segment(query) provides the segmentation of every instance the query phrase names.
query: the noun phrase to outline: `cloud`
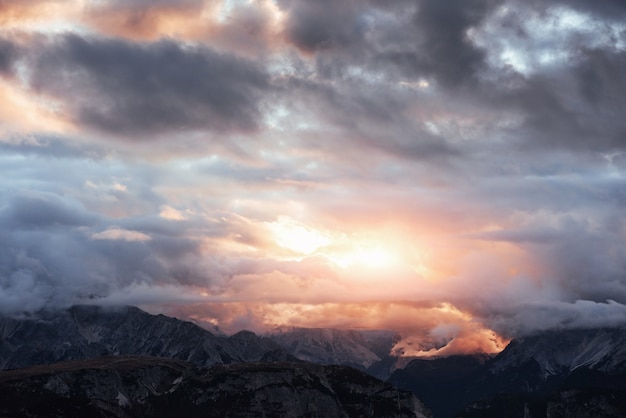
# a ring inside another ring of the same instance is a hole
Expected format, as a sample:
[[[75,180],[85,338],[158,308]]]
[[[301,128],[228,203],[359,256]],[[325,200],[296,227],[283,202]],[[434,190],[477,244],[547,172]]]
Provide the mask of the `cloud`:
[[[0,304],[5,313],[87,301],[141,303],[235,331],[243,326],[266,331],[281,325],[400,329],[406,339],[396,348],[431,355],[500,349],[507,338],[549,328],[618,324],[626,299],[625,252],[626,160],[623,110],[626,98],[623,11],[619,3],[484,1],[410,1],[270,2],[147,1],[127,2],[109,0],[79,8],[79,2],[0,2],[6,24],[0,31],[0,185]]]
[[[136,241],[147,241],[151,239],[149,235],[136,231],[121,229],[114,227],[101,232],[95,233],[91,235],[91,239],[100,240],[113,240]]]
[[[173,1],[169,0],[147,1],[137,1],[129,2],[114,0],[109,0],[86,6],[85,20],[93,25],[98,29],[106,33],[136,39],[157,39],[161,37],[175,35],[177,30],[183,30],[185,23],[201,15],[205,5],[203,0],[193,0]]]
[[[25,193],[15,197],[10,206],[4,208],[4,219],[25,229],[34,228],[63,227],[74,227],[88,225],[93,225],[98,218],[85,210],[79,202],[68,199],[63,199],[56,195],[52,194]]]
[[[494,330],[505,335],[512,335],[516,336],[531,335],[542,331],[558,329],[579,329],[623,326],[623,319],[626,312],[626,305],[610,300],[603,302],[597,302],[586,300],[578,300],[572,303],[557,301],[542,303],[529,303],[521,306],[517,305],[511,306],[509,310],[489,318],[487,322]]]
[[[626,13],[626,8],[623,3],[618,0],[611,0],[599,3],[591,3],[580,0],[562,0],[558,1],[571,7],[585,12],[589,12],[600,16],[603,18],[613,20],[613,19],[618,20]]]
[[[2,0],[0,3],[0,21],[6,22],[4,21],[19,20],[25,18],[41,15],[46,8],[47,7],[54,6],[66,1],[64,0],[25,0],[21,1],[13,0]]]
[[[13,66],[16,59],[17,53],[18,51],[15,45],[11,42],[5,39],[0,39],[0,74],[5,75],[11,74],[14,70]]]
[[[428,74],[433,76],[444,84],[454,86],[474,78],[482,68],[484,59],[484,52],[475,46],[468,38],[467,31],[473,27],[479,25],[481,21],[499,2],[482,0],[472,1],[439,2],[435,0],[425,0],[420,2],[413,23],[422,37],[419,38],[420,51],[404,57],[405,62],[409,57],[409,62],[414,62],[418,71],[422,69]]]
[[[33,90],[49,96],[61,104],[73,122],[111,134],[132,137],[158,136],[170,132],[206,130],[217,132],[255,130],[259,116],[259,95],[268,88],[267,78],[263,70],[253,63],[233,56],[219,53],[205,47],[183,46],[169,39],[151,43],[136,43],[115,39],[105,39],[67,34],[43,39],[31,55],[31,73],[29,84]]]
[[[288,21],[286,27],[286,33],[289,39],[298,47],[307,52],[338,48],[342,49],[352,47],[362,39],[367,25],[360,15],[361,10],[356,2],[348,1],[337,3],[330,1],[310,2],[294,0],[281,2],[281,6],[288,12]]]

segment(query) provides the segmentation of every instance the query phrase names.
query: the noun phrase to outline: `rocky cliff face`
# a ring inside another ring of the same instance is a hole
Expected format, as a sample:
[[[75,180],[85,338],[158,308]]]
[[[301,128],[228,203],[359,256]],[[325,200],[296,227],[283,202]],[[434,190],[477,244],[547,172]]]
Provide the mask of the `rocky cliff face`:
[[[168,359],[130,356],[118,356],[71,362],[0,372],[0,417],[55,417],[78,416],[130,418],[137,417],[165,417],[174,416],[197,417],[215,416],[224,417],[242,416],[311,417],[429,417],[428,413],[413,394],[397,390],[392,386],[356,370],[343,366],[323,366],[304,363],[281,362],[267,363],[243,363],[199,368],[191,363]]]
[[[104,308],[93,306],[76,306],[66,310],[42,312],[30,318],[0,318],[0,369],[7,369],[39,364],[50,364],[60,361],[95,358],[101,356],[135,354],[179,359],[192,362],[198,365],[207,365],[248,361],[296,360],[273,341],[248,332],[243,332],[229,337],[217,336],[195,324],[160,315],[152,315],[133,307]]]
[[[395,333],[391,331],[369,331],[311,328],[286,328],[268,336],[291,354],[299,359],[320,364],[335,364],[348,365],[364,371],[388,357],[395,340]]]
[[[496,357],[490,367],[492,373],[497,374],[515,367],[523,366],[531,362],[536,363],[545,380],[552,375],[568,373],[580,368],[584,368],[606,372],[626,371],[626,329],[618,328],[605,329],[569,330],[545,332],[534,336],[513,340],[505,350]]]

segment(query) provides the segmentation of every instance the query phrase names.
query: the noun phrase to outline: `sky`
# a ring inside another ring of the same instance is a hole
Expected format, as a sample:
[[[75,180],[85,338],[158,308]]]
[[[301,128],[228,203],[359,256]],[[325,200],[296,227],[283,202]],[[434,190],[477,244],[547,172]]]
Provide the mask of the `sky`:
[[[137,305],[229,332],[246,329],[262,333],[289,326],[398,330],[403,337],[395,352],[407,355],[443,355],[476,351],[499,352],[509,339],[551,329],[625,325],[626,309],[626,6],[623,1],[538,0],[316,0],[0,0],[0,313],[12,315],[81,303]]]

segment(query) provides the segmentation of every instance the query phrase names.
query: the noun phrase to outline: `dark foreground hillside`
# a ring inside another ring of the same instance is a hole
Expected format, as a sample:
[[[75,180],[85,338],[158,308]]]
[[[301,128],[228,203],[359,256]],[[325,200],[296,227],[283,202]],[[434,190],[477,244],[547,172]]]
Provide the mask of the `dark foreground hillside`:
[[[429,360],[414,360],[403,369],[395,371],[388,381],[401,389],[412,391],[433,413],[436,418],[459,416],[467,417],[572,418],[626,417],[626,328],[600,328],[599,329],[555,330],[513,340],[505,350],[490,360],[473,356],[458,356]]]
[[[415,396],[347,366],[325,366],[303,363],[284,362],[220,365],[204,368],[179,360],[137,356],[117,356],[53,364],[0,372],[0,416],[42,418],[75,416],[116,418],[153,417],[335,417],[424,417],[430,416]]]

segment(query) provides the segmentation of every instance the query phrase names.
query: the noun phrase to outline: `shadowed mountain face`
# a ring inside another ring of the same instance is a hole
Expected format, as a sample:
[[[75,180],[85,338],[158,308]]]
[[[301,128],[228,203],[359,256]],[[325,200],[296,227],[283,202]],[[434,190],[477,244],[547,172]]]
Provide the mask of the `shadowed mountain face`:
[[[111,355],[145,355],[186,360],[198,365],[206,365],[250,361],[296,360],[271,340],[244,331],[230,337],[218,336],[192,323],[160,315],[152,315],[133,307],[105,308],[93,306],[75,306],[66,310],[42,312],[35,317],[23,319],[0,318],[0,368],[8,369],[40,364],[51,364],[59,361],[85,359]]]
[[[396,370],[387,381],[398,387],[410,390],[418,396],[432,412],[436,416],[450,416],[460,408],[463,399],[461,395],[466,390],[466,386],[480,373],[489,357],[487,355],[467,356],[458,355],[443,358],[427,359],[417,359],[410,362],[405,368]]]
[[[309,328],[289,328],[267,336],[273,340],[294,356],[302,360],[320,364],[335,364],[348,365],[356,368],[365,371],[388,357],[395,342],[396,334],[392,331],[341,330],[337,329]]]
[[[592,329],[580,330],[552,331],[512,341],[506,349],[494,358],[487,361],[465,356],[426,360],[415,360],[402,370],[398,370],[387,380],[402,389],[413,391],[433,412],[435,417],[445,417],[455,415],[474,417],[515,417],[578,416],[601,417],[626,416],[626,376],[626,329]]]
[[[356,370],[343,366],[324,366],[302,363],[285,362],[263,363],[243,363],[199,368],[191,363],[161,358],[129,356],[119,356],[53,364],[0,372],[0,417],[19,417],[28,416],[32,418],[78,416],[130,418],[137,417],[275,416],[286,417],[346,417],[350,416],[421,417],[430,416],[413,394],[399,391],[392,386]]]

